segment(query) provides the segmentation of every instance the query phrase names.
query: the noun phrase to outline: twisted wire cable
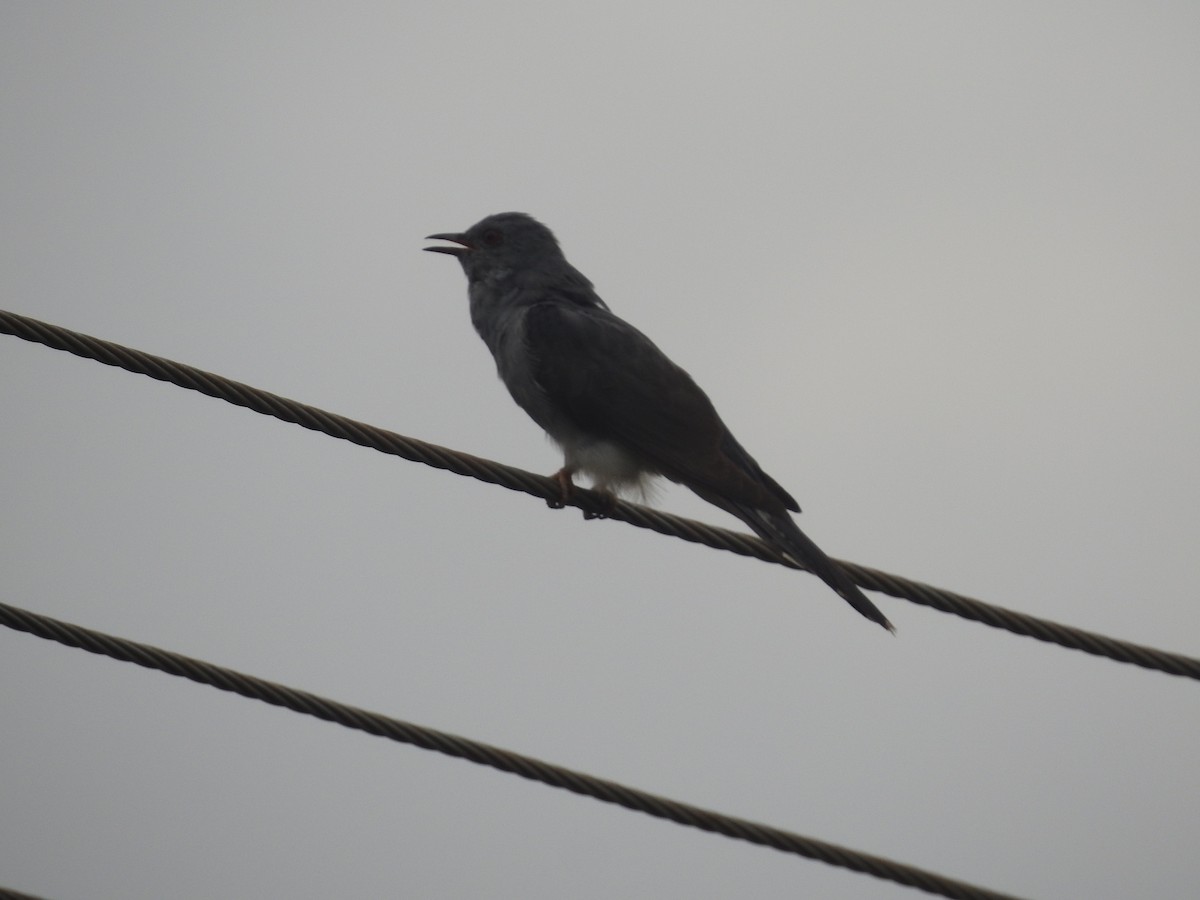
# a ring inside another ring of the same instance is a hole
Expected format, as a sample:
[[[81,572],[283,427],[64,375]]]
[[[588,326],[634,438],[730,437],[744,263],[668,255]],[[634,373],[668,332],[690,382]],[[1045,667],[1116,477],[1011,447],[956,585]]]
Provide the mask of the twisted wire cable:
[[[203,370],[14,313],[0,310],[0,332],[202,393],[242,407],[392,455],[538,497],[555,507],[563,504],[559,484],[551,478],[408,437],[261,390]],[[1125,641],[992,605],[930,585],[837,559],[859,586],[1011,632],[1098,656],[1178,676],[1200,680],[1200,659]],[[582,510],[587,517],[616,519],[670,536],[793,568],[803,569],[754,537],[626,502],[615,502],[592,491],[577,488],[565,502]]]
[[[0,886],[0,900],[42,900],[39,897]]]
[[[455,757],[680,824],[827,863],[957,900],[1014,900],[1009,896],[912,866],[659,796],[466,738],[409,723],[148,645],[111,635],[0,603],[0,625],[73,647],[164,672],[367,733]]]

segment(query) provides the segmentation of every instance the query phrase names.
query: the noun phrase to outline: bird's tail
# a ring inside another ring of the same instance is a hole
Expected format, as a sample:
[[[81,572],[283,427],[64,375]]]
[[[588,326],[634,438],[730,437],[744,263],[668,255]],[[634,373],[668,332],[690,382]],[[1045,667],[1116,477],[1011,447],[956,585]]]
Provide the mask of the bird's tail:
[[[894,633],[895,628],[879,609],[868,599],[840,565],[832,560],[806,535],[802,532],[787,512],[776,514],[738,504],[730,504],[730,511],[743,520],[758,536],[817,576],[862,615]]]

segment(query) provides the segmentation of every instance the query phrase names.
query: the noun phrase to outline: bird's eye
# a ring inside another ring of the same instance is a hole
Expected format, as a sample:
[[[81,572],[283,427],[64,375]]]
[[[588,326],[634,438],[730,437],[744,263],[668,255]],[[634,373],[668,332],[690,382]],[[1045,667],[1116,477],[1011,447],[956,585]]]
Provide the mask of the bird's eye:
[[[481,236],[481,240],[484,245],[490,247],[496,247],[503,243],[503,234],[497,229],[487,229]]]

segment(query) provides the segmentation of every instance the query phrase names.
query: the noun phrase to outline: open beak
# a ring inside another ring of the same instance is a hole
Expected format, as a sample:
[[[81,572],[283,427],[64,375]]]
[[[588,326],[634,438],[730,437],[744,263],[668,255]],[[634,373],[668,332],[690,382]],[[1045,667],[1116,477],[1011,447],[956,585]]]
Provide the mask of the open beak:
[[[474,249],[462,233],[441,233],[429,235],[426,239],[449,241],[461,245],[456,247],[438,246],[422,248],[427,251],[449,254],[460,258]]]

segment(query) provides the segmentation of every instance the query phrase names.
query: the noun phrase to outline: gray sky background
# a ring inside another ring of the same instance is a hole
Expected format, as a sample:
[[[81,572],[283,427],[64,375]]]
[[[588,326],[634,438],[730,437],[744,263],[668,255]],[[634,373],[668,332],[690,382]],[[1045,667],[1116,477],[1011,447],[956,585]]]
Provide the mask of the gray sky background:
[[[182,361],[400,432],[549,474],[560,457],[507,396],[467,318],[464,277],[451,259],[422,253],[422,237],[513,208],[545,220],[604,298],[695,375],[749,451],[801,501],[803,527],[830,553],[1051,619],[1191,655],[1200,654],[1200,362],[1200,7],[1193,3],[789,4],[313,4],[7,3],[0,6],[0,280],[5,308]],[[816,579],[579,514],[340,442],[147,379],[4,336],[0,341],[0,584],[4,601],[671,796],[1026,896],[1103,898],[1192,896],[1200,873],[1200,685],[1028,640],[884,597],[896,639],[860,618]],[[0,885],[57,898],[362,897],[915,897],[898,886],[665,823],[6,630],[0,632]],[[725,526],[734,521],[673,488],[659,505]]]

